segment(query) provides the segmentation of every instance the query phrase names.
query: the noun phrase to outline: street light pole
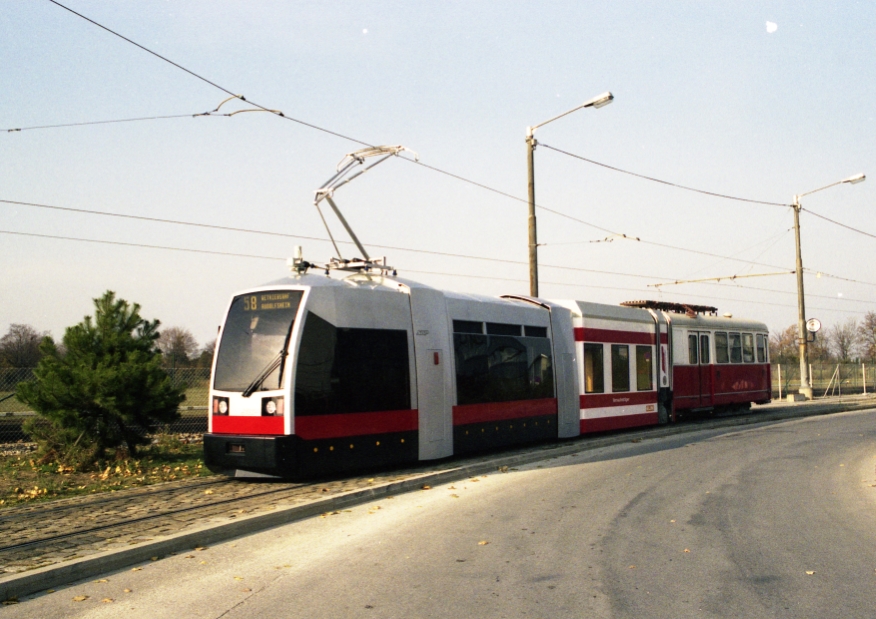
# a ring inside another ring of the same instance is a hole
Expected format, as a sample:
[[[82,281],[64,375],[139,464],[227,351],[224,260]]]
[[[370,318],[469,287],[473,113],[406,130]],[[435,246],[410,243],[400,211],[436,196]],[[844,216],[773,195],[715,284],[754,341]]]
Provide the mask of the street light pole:
[[[800,198],[837,185],[846,183],[855,184],[865,180],[866,176],[862,173],[814,190],[794,196],[794,222],[796,253],[796,271],[798,302],[798,331],[800,374],[800,386],[799,393],[807,399],[813,399],[811,379],[809,375],[809,362],[808,339],[806,328],[806,320],[801,247],[799,214],[802,209]]]
[[[537,143],[533,135],[536,129],[580,109],[591,107],[598,109],[610,103],[615,98],[611,92],[605,92],[583,104],[536,125],[527,128],[526,135],[528,182],[528,225],[530,288],[530,296],[539,297],[538,286],[537,243],[535,204],[534,154]]]

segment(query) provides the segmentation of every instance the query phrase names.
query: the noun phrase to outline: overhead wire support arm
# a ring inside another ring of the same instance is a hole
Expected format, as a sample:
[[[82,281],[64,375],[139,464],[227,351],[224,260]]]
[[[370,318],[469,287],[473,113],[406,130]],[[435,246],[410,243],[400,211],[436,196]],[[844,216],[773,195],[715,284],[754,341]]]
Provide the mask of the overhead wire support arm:
[[[761,277],[796,274],[795,270],[770,273],[749,274],[707,278],[688,280],[678,280],[669,282],[665,282],[653,284],[648,284],[648,287],[652,287],[659,288],[665,286],[695,283],[714,282],[720,282],[725,280],[734,281],[732,280]]]

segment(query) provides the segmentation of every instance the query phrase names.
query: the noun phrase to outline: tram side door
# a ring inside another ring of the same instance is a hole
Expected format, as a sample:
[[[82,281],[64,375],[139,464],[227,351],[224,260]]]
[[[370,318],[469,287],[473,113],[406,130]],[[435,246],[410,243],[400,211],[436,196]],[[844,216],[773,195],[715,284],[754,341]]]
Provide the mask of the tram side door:
[[[713,404],[712,395],[713,391],[710,355],[710,334],[706,332],[699,332],[689,331],[688,336],[689,362],[695,366],[694,370],[693,389],[692,399],[695,407],[707,407]]]

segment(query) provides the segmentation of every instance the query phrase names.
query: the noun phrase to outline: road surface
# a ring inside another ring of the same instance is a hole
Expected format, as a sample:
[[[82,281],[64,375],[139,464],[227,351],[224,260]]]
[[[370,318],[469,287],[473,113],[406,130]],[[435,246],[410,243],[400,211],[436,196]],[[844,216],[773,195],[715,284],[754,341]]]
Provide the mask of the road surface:
[[[2,609],[3,618],[61,617],[134,618],[186,617],[411,618],[719,617],[868,618],[876,617],[876,410],[722,430],[704,431],[598,449],[386,499],[198,550],[179,554],[33,597]]]

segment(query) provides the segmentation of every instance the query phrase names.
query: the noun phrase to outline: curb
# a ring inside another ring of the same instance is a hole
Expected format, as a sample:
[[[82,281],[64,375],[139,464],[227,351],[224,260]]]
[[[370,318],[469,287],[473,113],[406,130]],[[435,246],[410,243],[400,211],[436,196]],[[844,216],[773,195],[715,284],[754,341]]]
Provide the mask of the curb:
[[[278,526],[389,496],[421,489],[425,485],[437,485],[496,471],[503,467],[518,466],[638,440],[661,438],[709,430],[737,427],[743,429],[747,426],[807,417],[865,410],[876,407],[876,401],[854,403],[816,405],[786,408],[772,412],[766,410],[740,418],[729,417],[692,424],[663,426],[602,437],[585,437],[546,446],[541,445],[530,451],[508,455],[501,455],[439,471],[426,472],[404,480],[315,500],[304,505],[284,507],[228,522],[217,523],[208,521],[193,529],[169,535],[161,539],[126,548],[107,550],[93,555],[0,578],[0,599],[18,598],[112,571],[198,547],[218,543]]]

